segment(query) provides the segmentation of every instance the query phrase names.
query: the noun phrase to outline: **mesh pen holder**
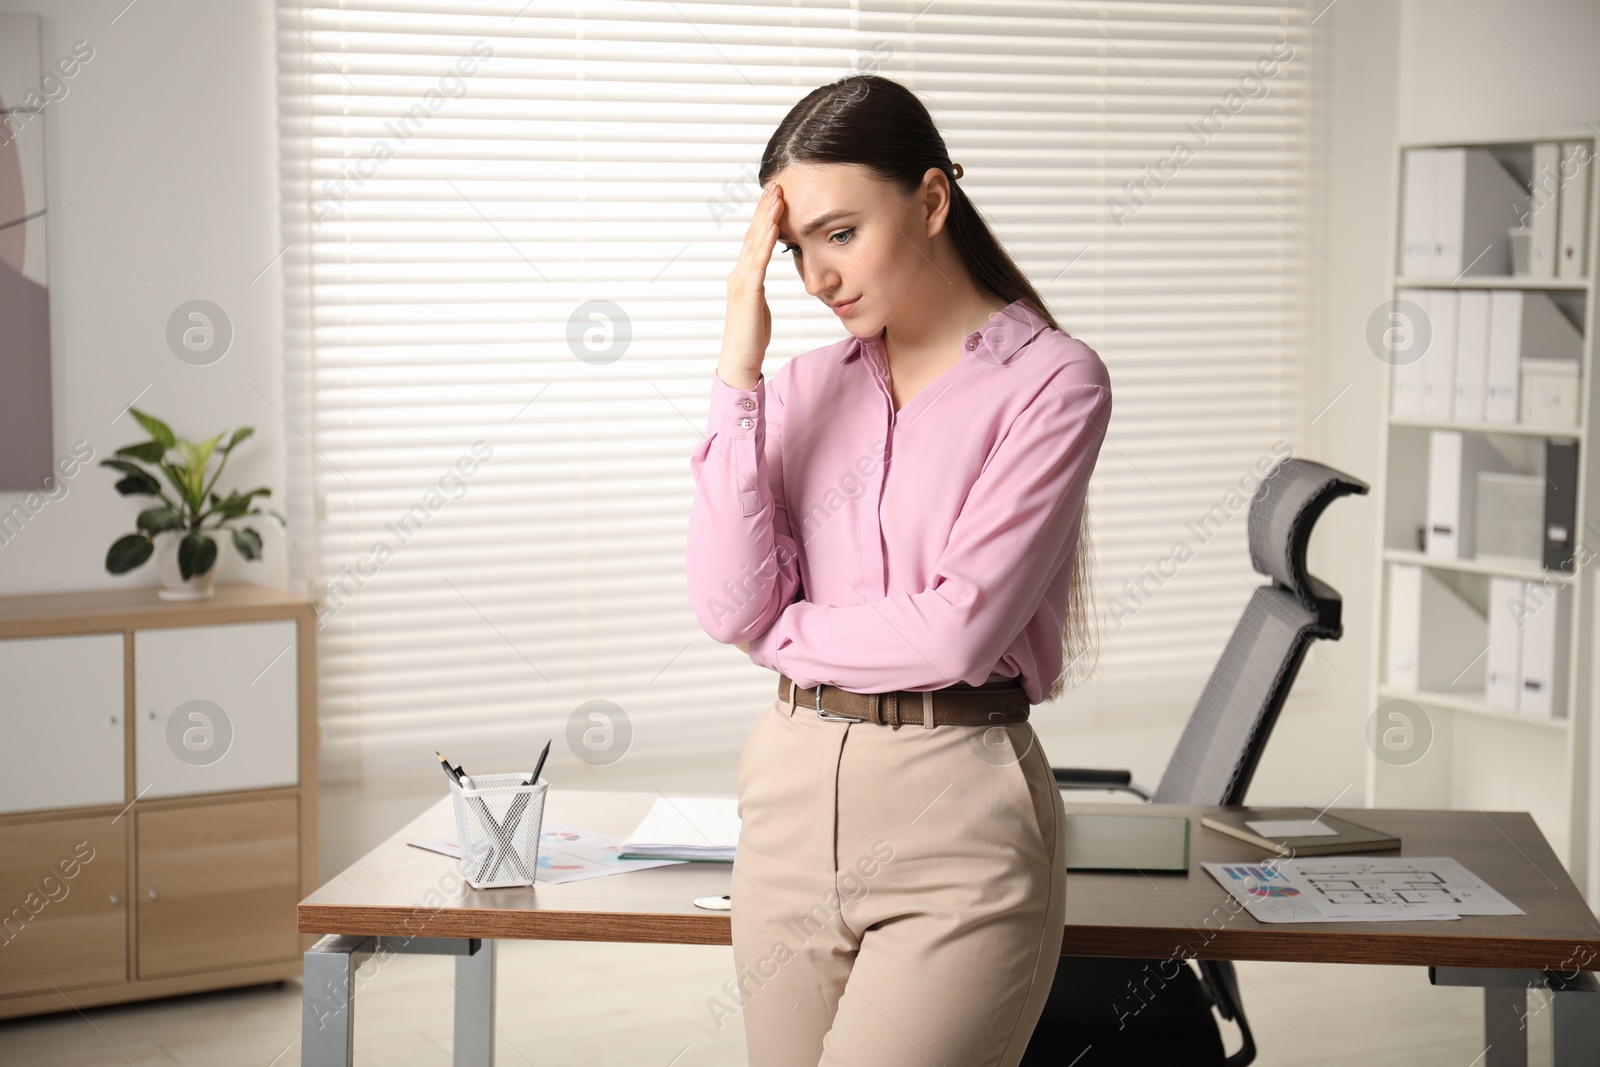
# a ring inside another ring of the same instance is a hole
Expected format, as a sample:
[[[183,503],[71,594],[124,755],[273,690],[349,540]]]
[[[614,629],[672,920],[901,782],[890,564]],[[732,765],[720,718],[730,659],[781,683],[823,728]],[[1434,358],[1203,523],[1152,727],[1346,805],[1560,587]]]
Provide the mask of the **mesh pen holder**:
[[[479,889],[534,885],[543,810],[548,781],[541,780],[533,785],[523,785],[529,772],[518,773],[473,775],[471,788],[450,783],[463,873],[469,885]]]

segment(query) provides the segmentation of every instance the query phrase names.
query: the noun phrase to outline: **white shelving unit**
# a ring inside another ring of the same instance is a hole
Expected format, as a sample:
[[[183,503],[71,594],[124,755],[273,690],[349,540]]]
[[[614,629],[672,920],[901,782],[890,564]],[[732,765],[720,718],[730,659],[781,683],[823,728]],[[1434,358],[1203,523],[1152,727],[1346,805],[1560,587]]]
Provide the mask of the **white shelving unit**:
[[[1391,295],[1398,299],[1403,289],[1515,289],[1547,292],[1582,332],[1578,426],[1551,426],[1392,415],[1393,366],[1385,376],[1377,496],[1383,511],[1378,534],[1370,707],[1403,700],[1419,708],[1432,741],[1422,758],[1391,759],[1378,745],[1368,746],[1366,804],[1378,807],[1530,812],[1594,910],[1600,910],[1600,822],[1589,777],[1600,764],[1600,736],[1595,729],[1595,685],[1591,666],[1600,649],[1600,604],[1589,603],[1595,593],[1589,553],[1600,552],[1600,525],[1594,514],[1600,470],[1593,461],[1592,429],[1596,415],[1596,264],[1600,230],[1600,160],[1589,163],[1585,278],[1472,275],[1456,278],[1401,275],[1406,151],[1416,148],[1484,148],[1526,186],[1531,170],[1531,145],[1540,142],[1584,141],[1595,150],[1593,130],[1572,130],[1505,141],[1432,141],[1404,143],[1398,149],[1396,213],[1391,231]],[[1499,710],[1471,691],[1431,692],[1398,688],[1388,683],[1389,574],[1393,563],[1424,566],[1470,600],[1486,605],[1490,577],[1506,577],[1545,583],[1570,598],[1565,705],[1553,719]],[[1442,558],[1422,552],[1416,529],[1425,521],[1430,433],[1439,428],[1487,436],[1543,474],[1545,438],[1578,440],[1577,518],[1572,542],[1577,552],[1572,573],[1511,561]]]

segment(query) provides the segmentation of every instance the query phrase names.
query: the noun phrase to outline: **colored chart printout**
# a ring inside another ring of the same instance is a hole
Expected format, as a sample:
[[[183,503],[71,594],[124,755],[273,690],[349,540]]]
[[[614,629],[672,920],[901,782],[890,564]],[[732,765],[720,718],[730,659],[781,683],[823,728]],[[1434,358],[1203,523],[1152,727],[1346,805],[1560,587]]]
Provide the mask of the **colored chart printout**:
[[[1465,914],[1525,914],[1522,910],[1450,857],[1334,856],[1246,863],[1206,863],[1202,864],[1254,918],[1267,922],[1441,920],[1458,918]]]

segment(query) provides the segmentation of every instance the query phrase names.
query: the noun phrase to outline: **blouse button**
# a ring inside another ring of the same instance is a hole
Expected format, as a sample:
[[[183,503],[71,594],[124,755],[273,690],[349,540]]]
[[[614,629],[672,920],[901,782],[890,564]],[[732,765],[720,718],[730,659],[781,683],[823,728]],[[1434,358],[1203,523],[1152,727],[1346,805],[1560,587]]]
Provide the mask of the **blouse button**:
[[[972,351],[977,347],[978,339],[974,336],[968,338],[965,343],[965,347],[968,351]]]
[[[752,399],[744,398],[739,401],[740,407],[746,410],[754,409],[755,403]]]
[[[740,426],[745,429],[750,429],[753,425],[753,421],[749,418],[743,418],[740,422]]]

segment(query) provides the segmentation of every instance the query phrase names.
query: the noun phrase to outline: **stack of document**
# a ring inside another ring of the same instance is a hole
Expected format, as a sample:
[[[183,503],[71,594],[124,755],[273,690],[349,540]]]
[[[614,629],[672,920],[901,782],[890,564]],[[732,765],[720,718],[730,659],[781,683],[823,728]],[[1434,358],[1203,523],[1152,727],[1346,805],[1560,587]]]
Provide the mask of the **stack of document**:
[[[1386,680],[1389,687],[1412,692],[1453,692],[1481,698],[1485,685],[1484,649],[1488,641],[1488,619],[1460,591],[1446,577],[1424,566],[1390,562],[1389,572]]]
[[[639,825],[619,843],[620,859],[673,859],[698,861],[731,862],[734,858],[740,827],[736,797],[668,797],[657,798]]]
[[[1521,551],[1533,554],[1524,562],[1572,573],[1572,528],[1576,515],[1578,441],[1565,438],[1546,438],[1544,471],[1527,472],[1517,469],[1529,462],[1526,445],[1513,451],[1518,464],[1508,459],[1494,438],[1481,434],[1452,430],[1432,430],[1429,435],[1425,538],[1423,547],[1427,555],[1448,559],[1478,559],[1477,517],[1484,511],[1498,524],[1485,529],[1491,557],[1505,554],[1497,549],[1508,540],[1501,522],[1540,527],[1537,546],[1533,536],[1513,537]],[[1493,477],[1532,474],[1538,493],[1499,494],[1481,508],[1477,490],[1485,484],[1493,491],[1520,478]],[[1515,518],[1497,515],[1497,508],[1510,502],[1518,502],[1527,512]]]
[[[1476,422],[1576,426],[1583,336],[1579,327],[1563,313],[1549,294],[1535,290],[1461,290],[1402,288],[1397,290],[1394,323],[1405,331],[1394,336],[1405,342],[1404,360],[1392,367],[1391,411],[1395,416]],[[1419,309],[1425,320],[1416,322],[1407,304]],[[1421,347],[1420,355],[1410,352],[1413,345]]]
[[[1571,609],[1568,588],[1547,582],[1494,576],[1489,579],[1489,642],[1486,659],[1486,704],[1496,709],[1539,718],[1567,718],[1566,669]]]
[[[1401,263],[1402,275],[1424,277],[1454,277],[1460,273],[1506,275],[1513,273],[1507,222],[1531,216],[1530,193],[1486,147],[1410,148],[1405,153]]]
[[[1529,258],[1524,272],[1531,277],[1580,278],[1586,276],[1585,247],[1590,207],[1588,203],[1590,151],[1585,141],[1527,143],[1518,165],[1527,167],[1532,178],[1525,184],[1513,175],[1491,149],[1480,147],[1411,148],[1405,151],[1401,237],[1401,274],[1413,277],[1455,277],[1459,275],[1510,275],[1516,272],[1508,232],[1510,221],[1527,233]]]

